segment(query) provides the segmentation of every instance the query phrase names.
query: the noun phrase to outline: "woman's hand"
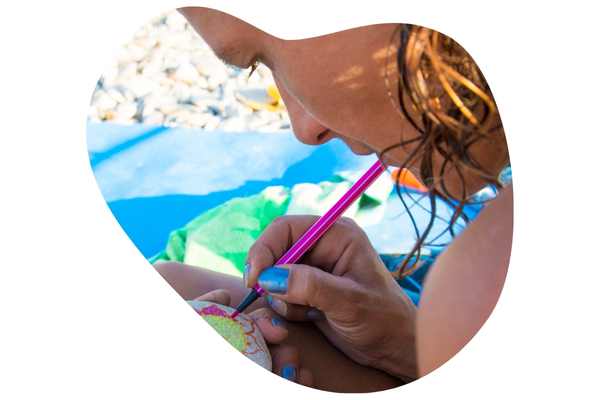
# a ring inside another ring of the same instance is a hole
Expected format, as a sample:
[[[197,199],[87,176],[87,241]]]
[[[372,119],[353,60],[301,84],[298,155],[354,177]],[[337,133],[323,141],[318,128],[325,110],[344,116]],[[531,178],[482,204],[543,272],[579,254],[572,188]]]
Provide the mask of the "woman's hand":
[[[270,295],[270,304],[275,311],[289,320],[300,321],[312,321],[335,346],[358,363],[380,369],[398,377],[413,379],[417,376],[415,348],[415,326],[416,308],[392,277],[371,245],[366,235],[352,220],[343,218],[331,227],[318,242],[303,258],[303,264],[273,266],[277,259],[313,224],[317,217],[311,216],[289,216],[277,219],[263,233],[248,252],[248,266],[244,278],[247,287],[251,287],[258,282]]]
[[[313,377],[311,372],[305,368],[301,368],[299,352],[297,348],[281,343],[286,339],[288,332],[285,322],[271,310],[266,308],[261,308],[247,315],[251,317],[261,332],[269,348],[271,354],[273,365],[273,372],[281,376],[286,379],[308,386],[313,386]],[[207,301],[221,304],[230,307],[231,297],[227,290],[219,289],[206,293],[195,300]]]

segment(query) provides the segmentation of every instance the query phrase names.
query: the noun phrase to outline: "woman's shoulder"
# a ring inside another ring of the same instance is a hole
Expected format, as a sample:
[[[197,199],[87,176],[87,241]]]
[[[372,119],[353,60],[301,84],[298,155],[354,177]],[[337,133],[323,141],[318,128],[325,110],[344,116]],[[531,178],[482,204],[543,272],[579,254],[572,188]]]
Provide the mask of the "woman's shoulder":
[[[513,221],[513,192],[512,183],[500,190],[497,197],[489,202],[476,220],[440,255],[425,282],[417,320],[418,331],[422,333],[417,339],[418,348],[421,352],[419,361],[425,374],[451,357],[471,339],[487,319],[498,301],[507,273],[512,245]],[[438,332],[444,332],[444,336],[440,337]]]

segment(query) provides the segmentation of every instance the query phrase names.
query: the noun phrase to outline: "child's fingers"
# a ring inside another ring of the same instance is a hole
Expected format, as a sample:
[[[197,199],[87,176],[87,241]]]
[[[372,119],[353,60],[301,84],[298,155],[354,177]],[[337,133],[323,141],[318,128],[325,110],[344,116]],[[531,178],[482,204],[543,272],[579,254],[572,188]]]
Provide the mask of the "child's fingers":
[[[294,382],[298,382],[299,372],[299,353],[297,348],[287,345],[280,345],[272,348],[271,353],[273,361],[273,372],[284,378]]]
[[[249,314],[256,324],[261,332],[267,343],[272,344],[277,344],[282,342],[288,335],[287,327],[283,319],[271,310],[266,308],[261,308]]]
[[[267,301],[271,308],[278,314],[282,316],[287,320],[292,321],[317,321],[325,318],[323,313],[316,308],[300,305],[289,303],[270,295],[267,297]]]

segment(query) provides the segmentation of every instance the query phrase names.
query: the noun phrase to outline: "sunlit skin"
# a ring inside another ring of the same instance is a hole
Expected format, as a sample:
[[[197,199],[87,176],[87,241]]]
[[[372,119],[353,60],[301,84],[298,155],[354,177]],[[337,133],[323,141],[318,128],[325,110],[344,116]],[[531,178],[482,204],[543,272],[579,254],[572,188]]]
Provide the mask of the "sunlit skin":
[[[213,10],[193,8],[180,10],[219,57],[229,64],[244,68],[250,67],[257,60],[270,68],[288,111],[295,136],[304,143],[314,145],[322,144],[335,137],[342,138],[356,153],[365,154],[379,151],[398,142],[399,133],[409,136],[415,132],[395,107],[393,102],[397,102],[397,95],[392,93],[393,100],[387,93],[398,85],[394,70],[396,51],[389,45],[397,25],[391,24],[364,27],[319,37],[301,40],[282,40],[268,34],[236,18]],[[388,85],[384,82],[386,67],[391,68]],[[340,42],[352,45],[339,46]]]
[[[380,153],[389,147],[416,136],[417,132],[400,110],[397,90],[398,78],[396,61],[398,41],[396,24],[371,25],[317,37],[299,40],[282,40],[234,17],[211,9],[183,8],[181,12],[220,58],[228,64],[247,69],[255,62],[260,62],[269,67],[289,113],[294,133],[301,142],[313,145],[322,144],[336,137],[344,140],[351,150],[358,154]],[[491,173],[498,173],[504,165],[506,144],[500,136],[497,141],[489,141],[473,146],[472,151],[478,161]],[[399,147],[387,153],[385,159],[391,165],[402,166],[415,144]],[[484,182],[475,174],[465,171],[467,193],[471,194],[480,189]],[[451,169],[444,178],[450,192],[457,195],[460,191],[458,178]],[[434,152],[434,163],[439,169],[442,157]],[[418,167],[412,170],[418,174]]]
[[[463,347],[487,319],[499,296],[507,269],[512,237],[512,188],[508,186],[442,254],[427,277],[419,309],[415,307],[387,272],[361,229],[349,221],[341,220],[323,237],[302,265],[282,266],[290,270],[287,294],[274,294],[275,302],[268,312],[276,312],[288,319],[285,342],[296,354],[298,364],[311,373],[311,384],[319,388],[336,391],[372,391],[393,387],[423,375],[437,368]],[[245,68],[258,61],[270,67],[289,113],[294,133],[303,144],[320,145],[336,137],[341,139],[357,154],[377,153],[417,133],[398,109],[395,24],[374,25],[303,40],[281,40],[229,15],[205,8],[185,8],[180,11],[220,58],[230,64]],[[246,286],[254,286],[260,272],[274,263],[285,247],[309,226],[314,216],[283,217],[267,228],[248,253],[251,269],[248,273]],[[227,289],[236,304],[248,291],[238,279],[175,263],[157,265],[157,270],[185,298],[192,298],[217,288]],[[481,144],[475,151],[487,170],[498,173],[504,161],[499,150],[506,150],[504,141]],[[387,162],[401,166],[412,147],[405,146],[388,153]],[[466,174],[467,192],[472,193],[482,186],[477,176]],[[262,299],[249,310],[261,310],[267,305]],[[458,183],[451,175],[445,177],[451,188]],[[274,345],[270,350],[277,359],[280,348]],[[322,316],[314,320],[315,310]]]

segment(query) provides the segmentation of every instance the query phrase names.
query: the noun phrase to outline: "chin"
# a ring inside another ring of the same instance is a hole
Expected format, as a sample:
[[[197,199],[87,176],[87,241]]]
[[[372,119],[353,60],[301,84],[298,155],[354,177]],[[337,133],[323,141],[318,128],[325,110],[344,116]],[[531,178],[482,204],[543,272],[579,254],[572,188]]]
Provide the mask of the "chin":
[[[357,155],[364,156],[372,154],[375,152],[369,149],[358,149],[351,147],[350,148],[350,149],[353,153]]]
[[[335,136],[342,140],[344,143],[354,154],[362,156],[373,154],[376,152],[373,149],[365,145],[360,142],[355,141],[336,133]]]

